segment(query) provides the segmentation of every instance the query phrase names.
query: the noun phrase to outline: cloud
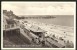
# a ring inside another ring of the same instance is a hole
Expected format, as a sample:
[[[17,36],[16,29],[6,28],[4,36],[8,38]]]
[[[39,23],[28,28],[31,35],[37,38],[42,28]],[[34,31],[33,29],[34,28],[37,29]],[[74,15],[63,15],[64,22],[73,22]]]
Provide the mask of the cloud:
[[[44,3],[46,2],[2,2],[2,9],[10,10],[15,11],[13,12],[17,15],[71,15],[69,14],[73,15],[74,13],[74,3],[67,3],[69,2],[65,3],[57,3],[59,2],[55,3],[51,2],[47,3],[48,2]]]

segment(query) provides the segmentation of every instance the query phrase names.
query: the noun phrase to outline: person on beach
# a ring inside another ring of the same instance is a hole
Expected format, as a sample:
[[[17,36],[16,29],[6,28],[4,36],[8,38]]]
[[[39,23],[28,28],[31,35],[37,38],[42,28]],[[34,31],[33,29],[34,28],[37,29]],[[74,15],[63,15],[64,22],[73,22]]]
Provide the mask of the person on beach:
[[[39,44],[42,44],[40,45],[45,46],[45,41],[43,37],[41,36],[39,36]]]
[[[36,40],[36,44],[39,44],[39,41],[37,37]]]

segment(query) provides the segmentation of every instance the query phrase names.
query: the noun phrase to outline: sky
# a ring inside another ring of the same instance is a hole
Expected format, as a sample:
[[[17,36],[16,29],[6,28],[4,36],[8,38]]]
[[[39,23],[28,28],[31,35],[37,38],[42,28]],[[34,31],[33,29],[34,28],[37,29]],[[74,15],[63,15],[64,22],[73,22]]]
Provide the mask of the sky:
[[[75,9],[75,2],[2,2],[2,10],[9,10],[7,11],[11,10],[15,13],[13,14],[20,15],[74,15]]]

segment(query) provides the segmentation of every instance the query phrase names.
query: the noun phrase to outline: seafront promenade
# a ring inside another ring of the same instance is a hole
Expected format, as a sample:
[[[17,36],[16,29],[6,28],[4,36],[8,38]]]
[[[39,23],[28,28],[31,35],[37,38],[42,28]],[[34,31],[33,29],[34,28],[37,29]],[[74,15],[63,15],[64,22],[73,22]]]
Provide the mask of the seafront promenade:
[[[75,39],[74,41],[74,27],[70,27],[66,26],[56,25],[51,23],[50,25],[51,20],[52,22],[52,19],[48,19],[45,21],[49,22],[49,24],[44,21],[45,22],[38,21],[40,20],[35,21],[30,19],[26,19],[22,17],[16,16],[18,15],[13,14],[13,12],[11,11],[4,10],[3,13],[3,47],[8,48],[9,48],[9,45],[11,45],[10,48],[17,47],[21,48],[19,47],[26,48],[73,48],[75,44],[74,43]],[[48,20],[50,20],[50,21],[46,21]],[[31,16],[30,17],[31,19]]]

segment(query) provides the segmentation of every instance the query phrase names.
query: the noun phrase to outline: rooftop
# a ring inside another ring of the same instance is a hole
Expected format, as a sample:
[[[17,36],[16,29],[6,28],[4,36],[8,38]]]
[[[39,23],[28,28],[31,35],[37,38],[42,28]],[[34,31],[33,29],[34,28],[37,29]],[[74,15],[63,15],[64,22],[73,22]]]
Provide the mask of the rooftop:
[[[27,27],[25,28],[29,29],[34,32],[47,32],[43,30],[39,27],[34,25],[30,26],[32,27]]]

